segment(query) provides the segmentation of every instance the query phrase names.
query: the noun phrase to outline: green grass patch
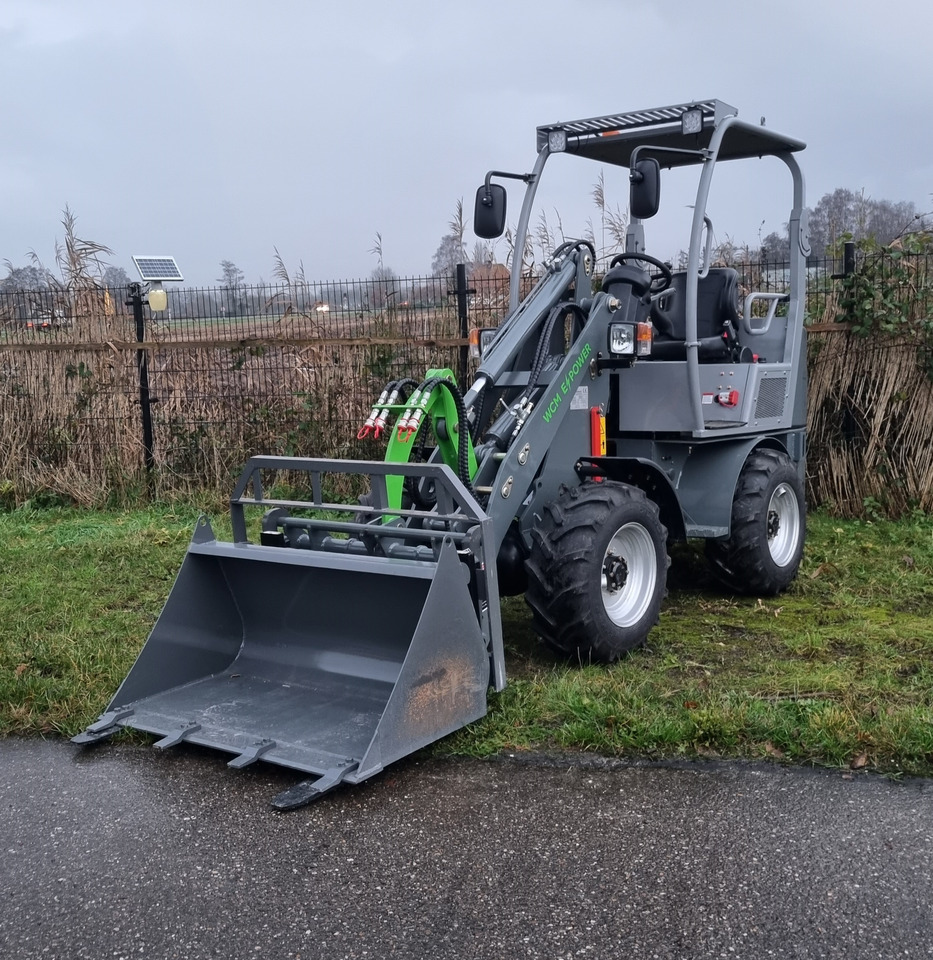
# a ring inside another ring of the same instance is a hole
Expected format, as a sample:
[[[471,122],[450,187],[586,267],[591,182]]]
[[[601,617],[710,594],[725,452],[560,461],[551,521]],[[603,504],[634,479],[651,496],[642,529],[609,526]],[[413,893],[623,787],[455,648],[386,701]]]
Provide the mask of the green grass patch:
[[[126,514],[71,510],[21,510],[0,515],[0,552],[4,573],[0,597],[0,733],[28,732],[73,734],[99,713],[130,668],[166,598],[184,554],[193,524],[194,512],[158,507]]]
[[[743,757],[873,769],[890,774],[933,774],[933,519],[921,516],[899,522],[842,521],[817,514],[810,518],[808,547],[799,578],[784,596],[763,599],[722,595],[706,572],[702,551],[690,546],[676,548],[670,590],[660,622],[645,647],[609,668],[569,665],[548,654],[536,642],[522,600],[508,599],[503,610],[511,683],[505,694],[490,697],[490,713],[484,720],[444,742],[444,749],[481,755],[503,750],[582,749],[609,755],[657,758],[684,756]]]
[[[586,750],[614,756],[660,758],[690,756],[743,757],[872,769],[892,775],[933,773],[933,519],[921,515],[900,522],[845,521],[819,515],[810,518],[808,546],[799,579],[784,596],[764,599],[723,595],[708,577],[701,552],[689,545],[676,548],[665,609],[646,646],[610,668],[562,663],[535,640],[525,602],[515,597],[502,604],[510,686],[501,694],[490,694],[489,716],[436,746],[440,753],[486,755],[504,750]],[[0,733],[75,733],[97,717],[131,667],[165,601],[181,563],[198,509],[176,504],[125,513],[55,509],[0,512],[0,545],[4,574],[0,591]],[[228,536],[226,520],[220,517],[218,532]]]

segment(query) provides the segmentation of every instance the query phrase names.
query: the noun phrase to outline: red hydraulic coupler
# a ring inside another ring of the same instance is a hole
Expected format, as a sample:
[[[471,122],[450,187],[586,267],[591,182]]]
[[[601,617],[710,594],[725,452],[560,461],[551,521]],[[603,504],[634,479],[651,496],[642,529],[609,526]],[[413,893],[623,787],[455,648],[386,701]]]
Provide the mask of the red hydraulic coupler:
[[[374,422],[373,435],[376,439],[380,438],[385,428],[390,412],[389,407],[395,404],[398,400],[401,389],[399,386],[394,386],[390,385],[392,388],[387,400],[384,401],[386,405],[378,413]],[[383,402],[383,397],[380,397],[380,403]]]
[[[367,437],[374,429],[381,409],[388,401],[390,390],[393,384],[389,384],[383,390],[370,414],[358,432],[357,439],[361,440]],[[378,431],[374,436],[379,436]]]
[[[430,387],[422,393],[416,392],[411,399],[412,407],[408,410],[398,426],[398,440],[404,442],[410,439],[419,429],[432,394],[432,388]]]
[[[416,407],[421,398],[421,393],[420,389],[416,389],[409,399],[407,408],[397,424],[397,436],[398,440],[403,442],[409,439],[416,428],[409,428],[409,422],[412,417]]]

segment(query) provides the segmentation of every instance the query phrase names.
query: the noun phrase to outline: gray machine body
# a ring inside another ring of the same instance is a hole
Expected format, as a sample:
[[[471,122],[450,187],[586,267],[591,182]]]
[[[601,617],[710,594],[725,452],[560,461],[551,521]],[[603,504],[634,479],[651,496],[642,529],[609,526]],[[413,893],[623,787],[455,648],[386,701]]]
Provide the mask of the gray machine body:
[[[494,478],[487,508],[500,538],[515,517],[527,535],[542,504],[554,498],[561,484],[579,482],[580,458],[587,459],[588,411],[597,405],[607,413],[609,453],[598,465],[607,476],[644,487],[661,500],[662,514],[673,537],[728,537],[733,495],[748,454],[761,445],[785,451],[805,477],[807,368],[805,327],[806,259],[810,251],[803,175],[794,155],[806,146],[800,141],[738,119],[736,109],[717,99],[542,126],[537,131],[538,158],[533,171],[520,177],[527,184],[513,248],[523,250],[538,186],[548,159],[565,154],[629,168],[638,157],[654,156],[662,167],[695,167],[698,174],[686,268],[676,277],[682,298],[683,346],[680,360],[651,356],[614,370],[600,364],[608,358],[607,329],[613,318],[607,294],[590,295],[592,266],[580,247],[554,259],[533,292],[520,303],[521,263],[513,257],[509,314],[483,358],[476,380],[484,394],[494,390],[509,404],[528,384],[516,362],[544,312],[567,299],[585,305],[589,319],[551,381],[562,390],[584,343],[589,349],[587,371],[573,380],[571,396],[550,389],[544,396],[559,399],[559,415],[547,420],[532,414]],[[735,331],[749,358],[743,362],[705,359],[701,352],[701,338],[717,319],[704,314],[703,287],[717,270],[710,262],[712,226],[706,208],[716,165],[726,161],[756,160],[769,155],[784,163],[789,175],[789,239],[787,289],[781,293],[747,290]],[[509,490],[533,491],[518,513],[494,503],[509,475],[514,478]],[[632,216],[626,239],[626,254],[646,253],[644,222]],[[688,110],[701,114],[700,131],[684,134],[681,119]],[[720,396],[736,394],[735,405],[722,405]],[[564,149],[551,151],[555,132]],[[467,396],[468,406],[478,393],[476,386]],[[517,455],[527,446],[530,450],[519,464]]]
[[[531,174],[511,175],[527,184],[514,246],[524,250],[535,193],[548,157],[560,152],[633,169],[639,157],[655,157],[662,166],[695,166],[698,180],[686,268],[676,276],[678,328],[670,343],[645,357],[613,355],[609,335],[613,321],[648,307],[604,288],[594,292],[592,248],[576,240],[561,246],[528,296],[520,302],[521,263],[513,264],[509,308],[462,398],[465,421],[476,443],[477,470],[470,481],[441,463],[409,464],[257,457],[247,463],[231,499],[233,542],[219,542],[206,520],[200,520],[175,585],[144,649],[103,715],[75,740],[92,744],[127,726],[157,735],[159,748],[190,742],[226,751],[237,768],[262,758],[313,776],[275,799],[281,809],[301,805],[342,781],[357,783],[393,761],[483,716],[487,689],[506,685],[496,564],[508,539],[528,553],[535,520],[563,489],[596,475],[638,486],[657,502],[670,537],[728,537],[736,482],[750,453],[762,445],[787,452],[803,477],[806,451],[805,266],[808,249],[803,176],[794,157],[804,144],[741,120],[727,103],[712,100],[539,127],[537,161]],[[735,278],[710,263],[711,224],[705,210],[716,163],[767,156],[783,161],[791,177],[789,287],[779,295],[748,290],[729,359],[711,359],[702,352],[720,318],[708,315],[712,285],[731,287]],[[432,484],[437,502],[430,510],[401,509],[390,501],[386,479],[399,476]],[[326,477],[363,473],[372,492],[370,505],[328,502]],[[296,474],[311,492],[302,500],[269,499],[269,473]],[[644,224],[633,216],[627,233],[625,254],[646,253]],[[593,452],[593,411],[606,418],[607,450]],[[251,535],[247,513],[265,510],[259,541]],[[699,118],[699,126],[685,133],[687,113]]]

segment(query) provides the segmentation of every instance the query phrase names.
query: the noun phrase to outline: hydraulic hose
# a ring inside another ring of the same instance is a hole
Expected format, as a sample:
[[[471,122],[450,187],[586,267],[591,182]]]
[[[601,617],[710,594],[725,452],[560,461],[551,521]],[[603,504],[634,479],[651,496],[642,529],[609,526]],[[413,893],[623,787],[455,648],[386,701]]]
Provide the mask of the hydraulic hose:
[[[587,320],[581,307],[575,303],[566,302],[554,305],[546,321],[539,338],[528,384],[530,390],[535,386],[544,366],[547,356],[547,349],[557,321],[567,312],[574,312],[583,324]]]
[[[454,383],[445,379],[439,379],[437,384],[447,390],[453,399],[456,407],[459,426],[458,437],[458,477],[473,498],[478,499],[478,495],[473,487],[469,467],[469,426],[466,419],[466,410],[461,391]]]
[[[595,264],[596,258],[595,246],[589,240],[576,239],[578,240],[568,240],[563,242],[553,251],[548,259],[552,261],[572,250],[584,247],[589,251]]]
[[[406,393],[402,395],[401,391],[405,390],[410,387],[417,386],[417,381],[409,377],[398,380],[394,384],[395,389],[399,390],[400,394],[399,398],[402,403],[409,397],[410,393]]]

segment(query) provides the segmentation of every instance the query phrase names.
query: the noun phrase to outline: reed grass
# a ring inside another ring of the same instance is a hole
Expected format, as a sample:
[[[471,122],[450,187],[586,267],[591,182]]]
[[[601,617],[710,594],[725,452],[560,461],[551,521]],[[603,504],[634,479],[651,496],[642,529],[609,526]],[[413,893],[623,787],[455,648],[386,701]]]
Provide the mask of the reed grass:
[[[359,458],[382,455],[378,449],[356,443],[356,431],[387,379],[421,376],[428,367],[458,367],[459,325],[452,301],[341,312],[327,317],[315,312],[303,272],[293,278],[280,263],[281,286],[247,317],[147,316],[145,350],[153,407],[155,472],[147,477],[142,439],[137,347],[133,319],[121,292],[100,289],[93,268],[106,248],[74,237],[74,220],[66,218],[66,242],[59,250],[59,278],[51,285],[52,312],[67,318],[67,324],[41,333],[23,327],[13,299],[0,299],[0,504],[61,501],[85,506],[135,502],[142,497],[190,497],[209,490],[217,499],[226,496],[243,461],[257,453]],[[895,271],[860,274],[859,287],[835,286],[820,296],[818,323],[810,334],[808,500],[848,517],[877,514],[896,516],[933,507],[933,331],[929,256],[902,256]],[[503,309],[505,281],[500,276],[477,279],[471,322],[493,326]],[[770,282],[757,266],[742,265],[742,287],[758,289]]]
[[[828,292],[820,320],[831,329],[809,334],[808,494],[811,500],[847,517],[878,513],[901,517],[915,509],[929,512],[933,507],[933,330],[933,297],[928,256],[897,257],[890,261],[882,257],[868,261],[854,281]]]

